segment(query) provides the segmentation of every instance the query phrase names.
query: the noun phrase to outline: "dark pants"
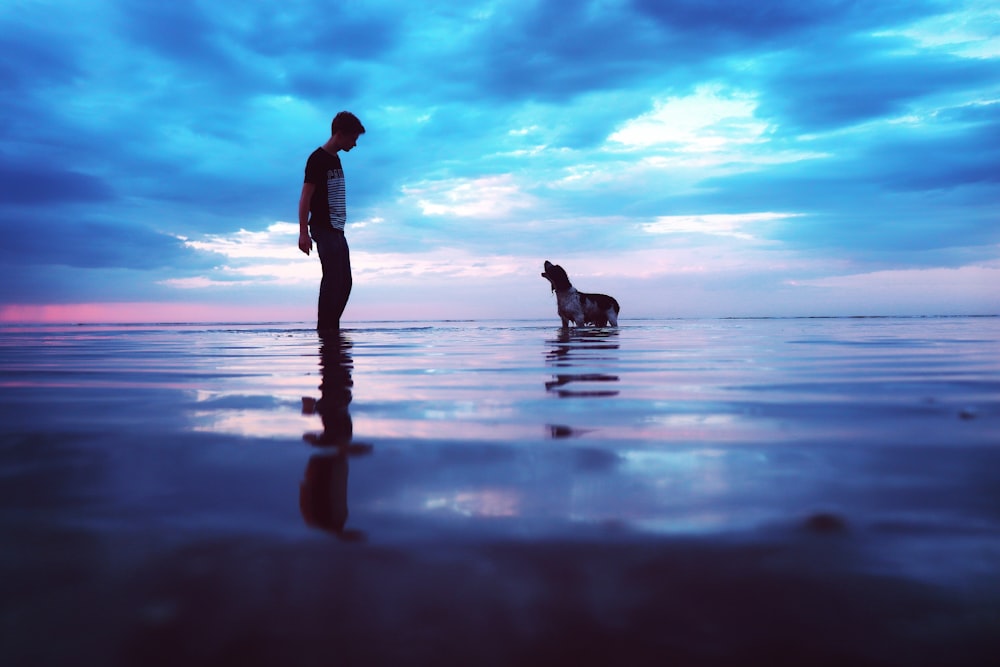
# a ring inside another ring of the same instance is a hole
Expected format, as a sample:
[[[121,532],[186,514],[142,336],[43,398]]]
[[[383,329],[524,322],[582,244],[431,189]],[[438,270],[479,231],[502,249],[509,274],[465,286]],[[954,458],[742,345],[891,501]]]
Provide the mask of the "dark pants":
[[[352,286],[349,248],[343,233],[329,228],[324,229],[313,229],[311,233],[316,244],[322,267],[322,278],[319,291],[317,331],[340,329],[340,318],[347,304]]]

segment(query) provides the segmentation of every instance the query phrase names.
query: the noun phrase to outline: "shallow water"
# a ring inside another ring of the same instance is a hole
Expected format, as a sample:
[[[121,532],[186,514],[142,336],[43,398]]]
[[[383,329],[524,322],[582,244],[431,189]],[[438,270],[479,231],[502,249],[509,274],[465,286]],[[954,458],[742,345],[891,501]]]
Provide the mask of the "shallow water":
[[[333,654],[364,664],[548,664],[554,661],[707,664],[747,660],[820,664],[991,664],[1000,642],[1000,397],[1000,317],[637,321],[615,329],[563,331],[547,322],[360,323],[325,341],[303,325],[216,325],[8,327],[0,331],[0,487],[3,546],[3,664],[60,664],[71,655],[116,664],[212,664],[228,658],[254,664],[326,664]]]

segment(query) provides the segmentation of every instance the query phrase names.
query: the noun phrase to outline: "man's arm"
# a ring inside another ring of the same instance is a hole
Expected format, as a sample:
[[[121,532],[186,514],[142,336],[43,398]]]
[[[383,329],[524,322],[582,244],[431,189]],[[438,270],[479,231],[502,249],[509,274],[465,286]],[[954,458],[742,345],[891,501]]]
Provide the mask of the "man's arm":
[[[312,183],[304,182],[300,198],[298,210],[299,228],[299,237],[298,246],[301,251],[308,255],[312,247],[312,240],[309,234],[308,227],[308,222],[311,199],[316,186]]]

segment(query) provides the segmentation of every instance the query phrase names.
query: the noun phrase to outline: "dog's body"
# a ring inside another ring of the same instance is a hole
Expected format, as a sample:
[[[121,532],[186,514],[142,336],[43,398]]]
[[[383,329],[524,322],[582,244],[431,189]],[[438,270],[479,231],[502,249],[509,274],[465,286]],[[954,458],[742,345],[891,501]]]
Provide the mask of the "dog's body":
[[[617,326],[617,317],[620,311],[620,306],[614,298],[604,294],[581,293],[573,287],[566,272],[561,266],[545,261],[544,265],[545,271],[540,275],[550,282],[552,290],[557,295],[557,310],[562,322],[562,327],[568,327],[571,320],[579,328],[587,324],[602,327],[610,325]]]

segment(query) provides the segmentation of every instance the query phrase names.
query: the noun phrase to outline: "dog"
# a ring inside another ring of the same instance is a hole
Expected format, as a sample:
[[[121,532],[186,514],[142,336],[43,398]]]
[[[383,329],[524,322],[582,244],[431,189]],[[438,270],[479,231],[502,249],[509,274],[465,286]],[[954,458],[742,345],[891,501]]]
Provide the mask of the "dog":
[[[546,260],[544,264],[545,271],[540,275],[549,281],[552,289],[557,298],[557,312],[561,319],[563,328],[567,328],[572,320],[578,328],[588,324],[600,327],[611,326],[618,327],[619,303],[613,297],[603,294],[582,293],[576,290],[571,283],[565,269]]]

